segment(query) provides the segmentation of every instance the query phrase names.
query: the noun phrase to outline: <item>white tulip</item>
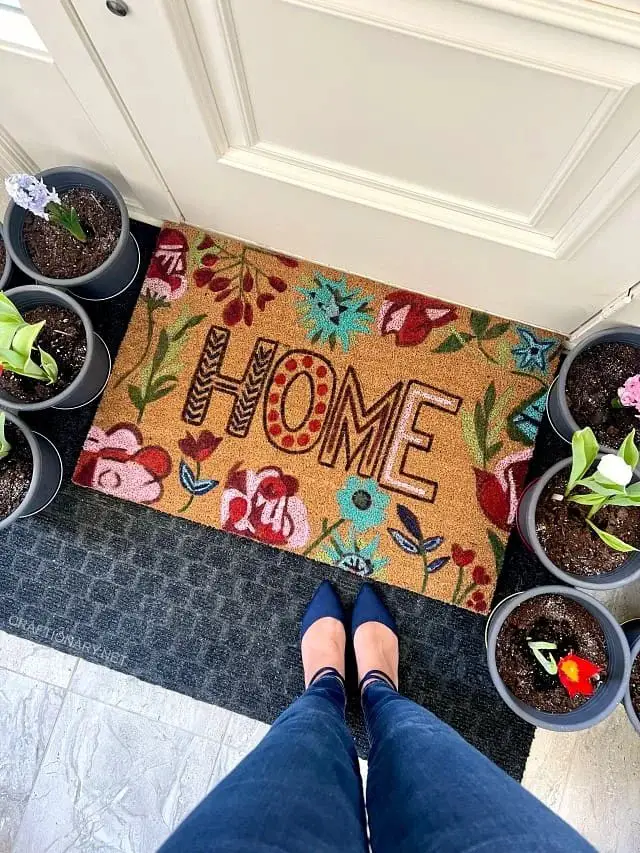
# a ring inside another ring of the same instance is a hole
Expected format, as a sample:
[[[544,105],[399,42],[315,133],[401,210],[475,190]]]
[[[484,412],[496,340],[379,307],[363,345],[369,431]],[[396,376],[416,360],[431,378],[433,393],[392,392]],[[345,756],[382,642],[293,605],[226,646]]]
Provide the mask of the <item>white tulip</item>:
[[[627,486],[631,481],[633,474],[633,469],[619,456],[612,454],[606,454],[600,461],[597,467],[598,473],[603,477],[621,486]]]

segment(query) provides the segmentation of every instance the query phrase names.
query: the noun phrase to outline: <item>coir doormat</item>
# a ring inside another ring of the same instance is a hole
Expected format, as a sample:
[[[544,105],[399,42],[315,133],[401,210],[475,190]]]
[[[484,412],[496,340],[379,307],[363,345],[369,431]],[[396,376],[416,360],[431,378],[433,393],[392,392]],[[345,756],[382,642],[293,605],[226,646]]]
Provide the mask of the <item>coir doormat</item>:
[[[74,483],[310,557],[314,560],[480,612],[489,608],[532,450],[560,340],[551,333],[250,246],[188,226],[167,223],[162,230],[111,379],[75,471]]]

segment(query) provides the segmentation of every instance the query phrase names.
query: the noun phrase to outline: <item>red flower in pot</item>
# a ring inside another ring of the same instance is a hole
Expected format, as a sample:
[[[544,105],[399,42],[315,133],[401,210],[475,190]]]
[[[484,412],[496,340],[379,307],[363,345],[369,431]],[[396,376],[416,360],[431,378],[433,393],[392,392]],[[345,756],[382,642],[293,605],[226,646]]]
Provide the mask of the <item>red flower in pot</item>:
[[[521,496],[532,450],[528,449],[507,456],[498,463],[492,473],[478,468],[474,468],[476,480],[476,493],[478,502],[482,510],[491,523],[500,529],[508,532],[514,524],[519,500]]]
[[[405,291],[396,291],[386,297],[380,309],[377,319],[377,327],[382,335],[394,334],[396,346],[412,346],[422,343],[434,328],[443,326],[457,319],[458,314],[454,306],[436,299]]]

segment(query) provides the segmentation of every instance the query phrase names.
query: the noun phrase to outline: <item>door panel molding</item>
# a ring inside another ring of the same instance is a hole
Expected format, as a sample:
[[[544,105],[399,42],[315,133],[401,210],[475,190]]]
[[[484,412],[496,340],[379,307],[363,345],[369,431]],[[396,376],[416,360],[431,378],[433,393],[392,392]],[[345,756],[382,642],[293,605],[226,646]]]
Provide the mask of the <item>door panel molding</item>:
[[[37,165],[17,142],[4,126],[0,125],[0,173],[5,177],[10,174],[17,173],[22,173],[33,174],[39,170]]]
[[[453,0],[435,0],[427,5],[411,0],[398,0],[391,16],[387,0],[282,0],[278,2],[357,21],[361,25],[381,27],[510,63],[523,64],[545,73],[557,74],[602,88],[603,95],[528,214],[505,209],[434,190],[427,186],[368,171],[262,140],[255,115],[231,0],[164,0],[183,61],[196,55],[199,61],[188,69],[205,120],[215,126],[216,151],[221,164],[311,190],[552,258],[569,258],[640,185],[640,161],[632,138],[611,164],[605,162],[581,197],[564,199],[570,211],[559,224],[549,224],[569,180],[624,103],[633,85],[640,82],[640,56],[622,45],[607,45],[593,54],[593,40],[579,34],[559,34],[573,38],[570,65],[562,59],[568,53],[565,39],[549,46],[549,27]]]

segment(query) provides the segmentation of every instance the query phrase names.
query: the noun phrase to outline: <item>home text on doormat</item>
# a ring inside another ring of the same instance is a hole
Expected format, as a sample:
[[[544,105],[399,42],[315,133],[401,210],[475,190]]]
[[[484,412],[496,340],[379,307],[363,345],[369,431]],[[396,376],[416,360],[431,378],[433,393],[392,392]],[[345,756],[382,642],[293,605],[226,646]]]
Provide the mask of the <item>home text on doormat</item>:
[[[189,226],[166,223],[162,231],[110,381],[75,470],[74,483],[260,541],[482,613],[488,610],[503,556],[559,350],[560,340],[551,333],[250,246]]]

